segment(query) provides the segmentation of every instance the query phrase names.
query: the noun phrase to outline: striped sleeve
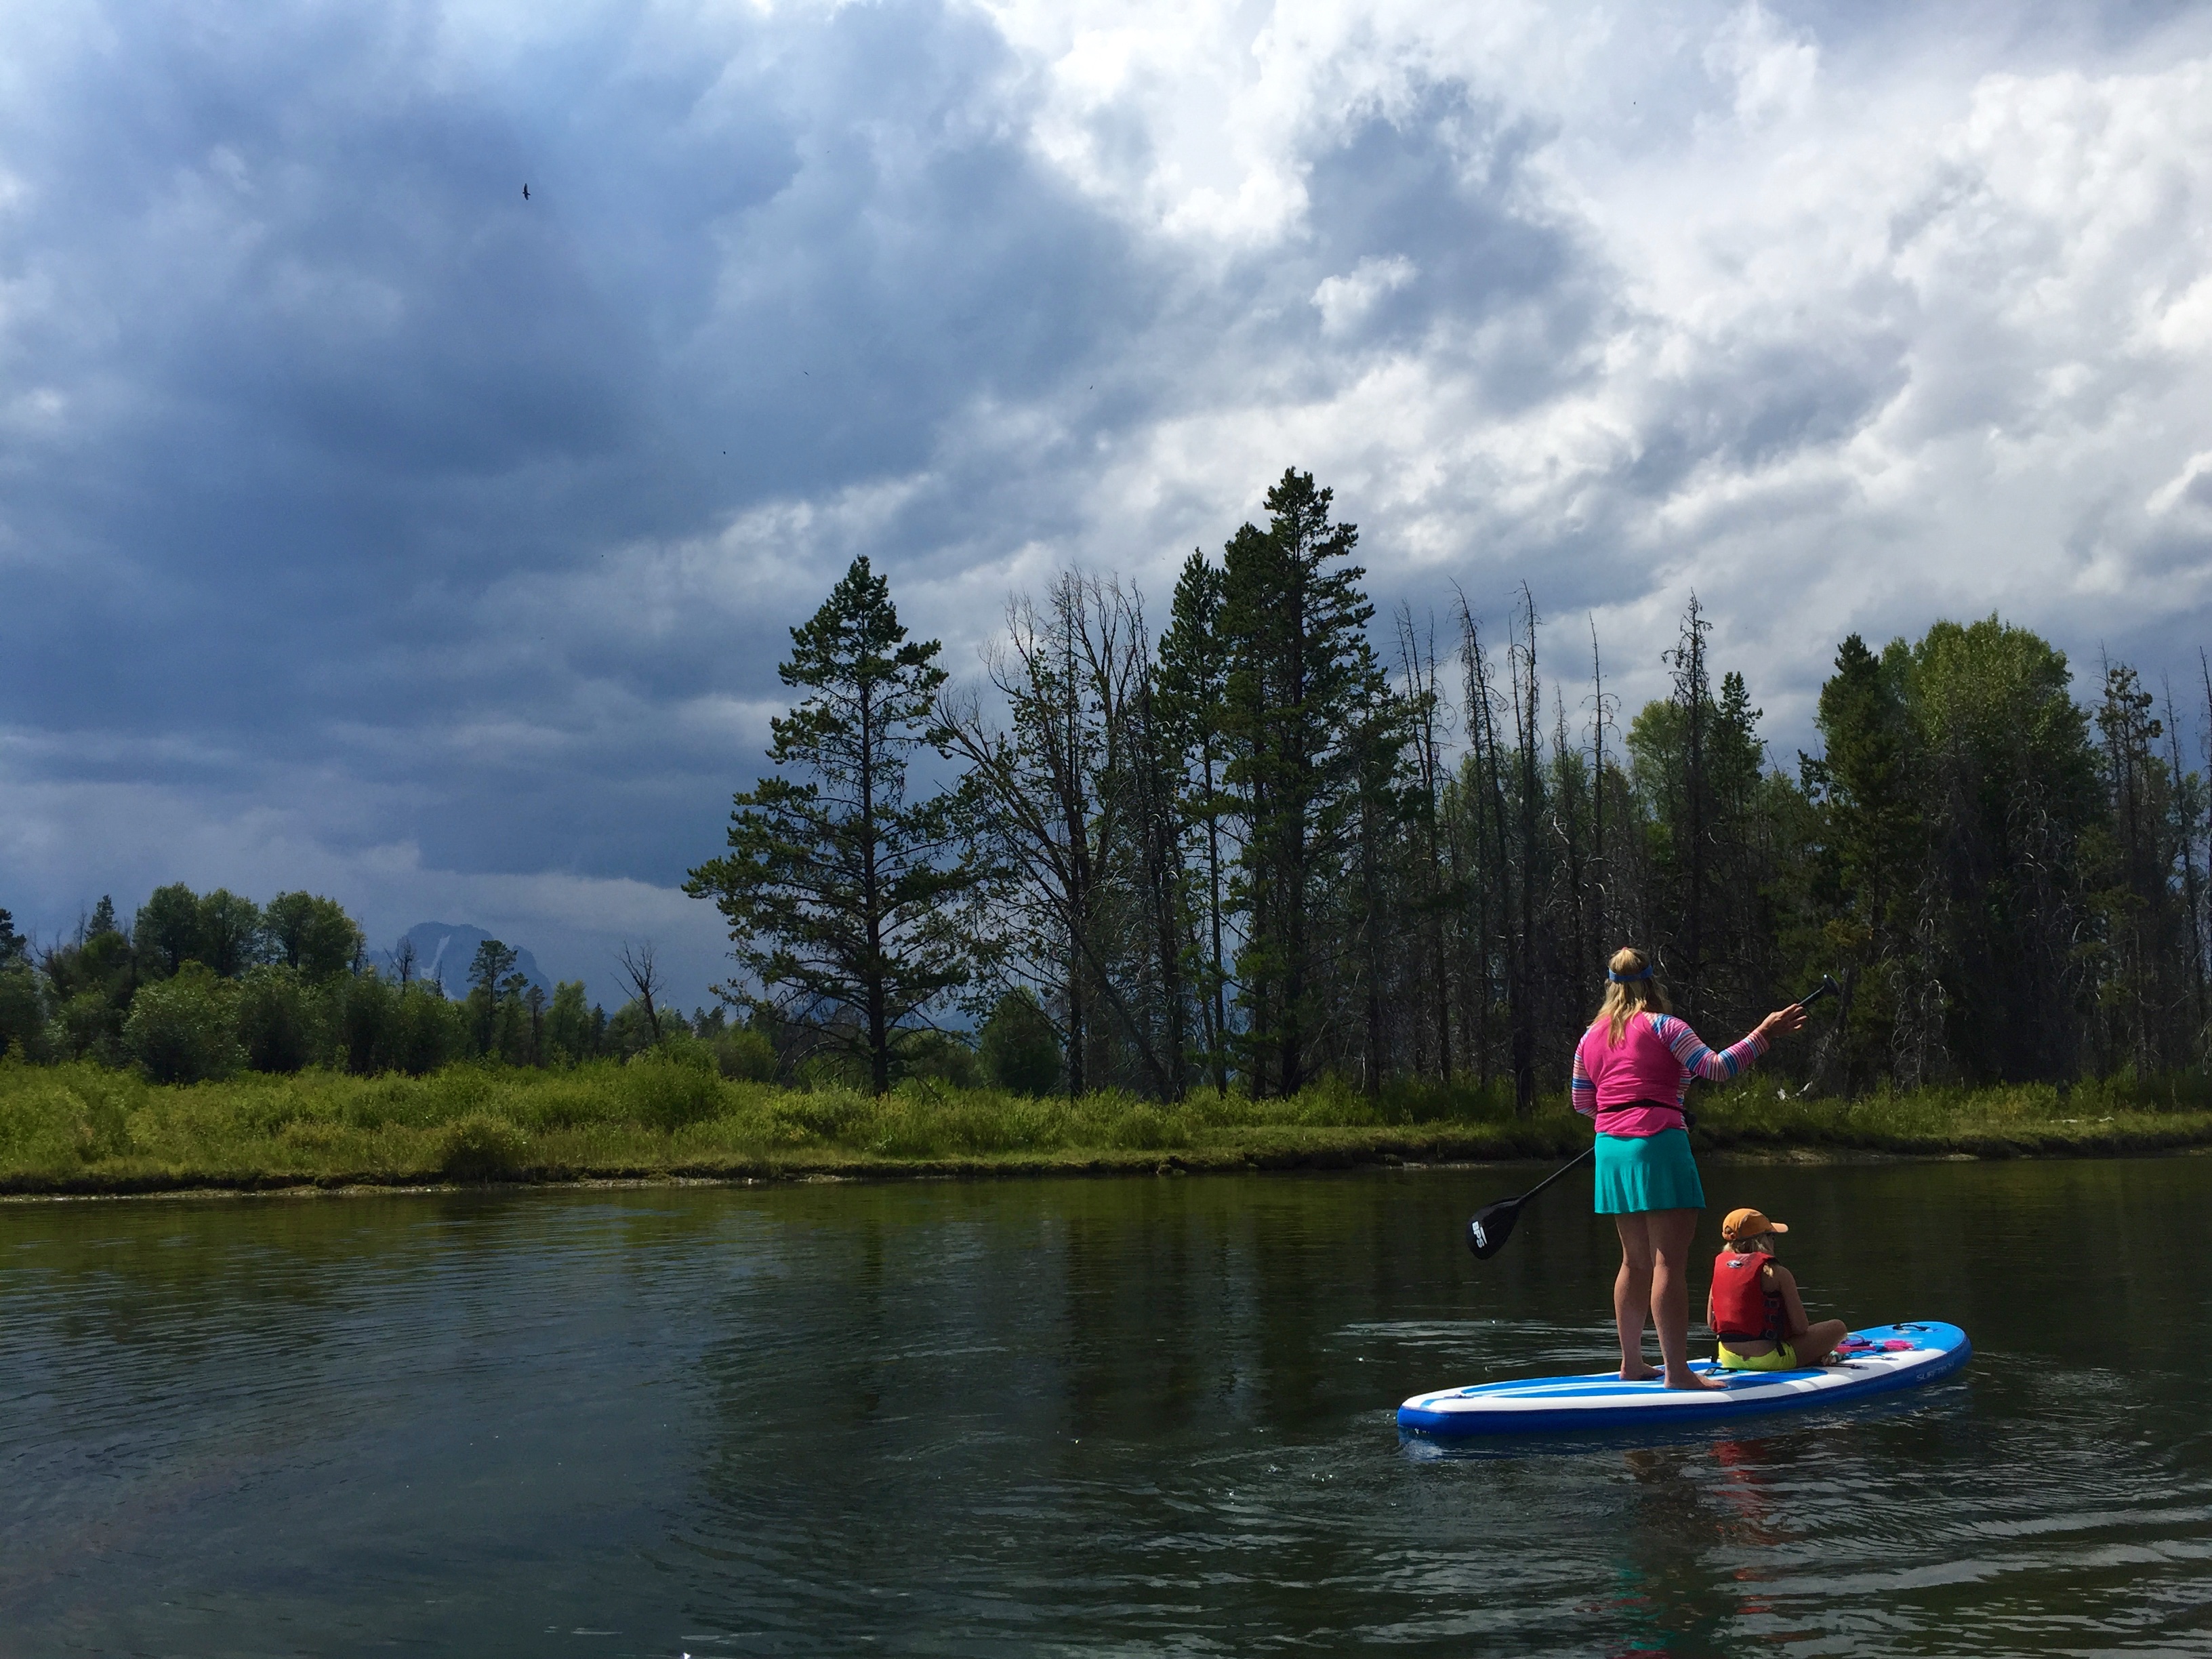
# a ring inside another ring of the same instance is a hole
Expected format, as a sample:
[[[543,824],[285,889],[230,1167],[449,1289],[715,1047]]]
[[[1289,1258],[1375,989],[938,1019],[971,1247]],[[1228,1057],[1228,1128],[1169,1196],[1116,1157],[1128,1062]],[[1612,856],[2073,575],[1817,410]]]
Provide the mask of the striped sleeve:
[[[1571,1103],[1574,1110],[1594,1119],[1596,1115],[1596,1089],[1584,1066],[1582,1044],[1578,1042],[1574,1053],[1571,1084]]]
[[[1654,1015],[1653,1030],[1692,1075],[1713,1082],[1733,1079],[1767,1050],[1766,1040],[1755,1031],[1726,1049],[1716,1052],[1707,1048],[1685,1022],[1668,1015]]]

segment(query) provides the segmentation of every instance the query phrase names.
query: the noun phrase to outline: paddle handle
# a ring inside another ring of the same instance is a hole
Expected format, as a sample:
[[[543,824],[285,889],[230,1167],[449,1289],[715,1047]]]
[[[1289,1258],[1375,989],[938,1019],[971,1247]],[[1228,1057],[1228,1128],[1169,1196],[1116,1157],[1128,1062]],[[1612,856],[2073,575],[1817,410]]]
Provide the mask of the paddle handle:
[[[1797,1000],[1797,1006],[1802,1008],[1809,1008],[1811,1005],[1826,996],[1840,994],[1840,988],[1832,976],[1825,976],[1819,986]]]
[[[1516,1205],[1526,1203],[1554,1182],[1584,1162],[1595,1157],[1595,1145],[1594,1140],[1592,1145],[1570,1161],[1553,1172],[1516,1200]]]

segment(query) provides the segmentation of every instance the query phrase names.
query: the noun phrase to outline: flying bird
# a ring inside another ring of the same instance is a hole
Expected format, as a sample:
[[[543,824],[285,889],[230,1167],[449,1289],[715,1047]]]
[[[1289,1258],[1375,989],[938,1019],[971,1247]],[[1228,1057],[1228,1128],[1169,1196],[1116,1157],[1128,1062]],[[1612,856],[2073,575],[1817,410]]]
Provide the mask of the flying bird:
[[[526,201],[532,198],[529,187],[526,181],[522,187],[522,197]]]

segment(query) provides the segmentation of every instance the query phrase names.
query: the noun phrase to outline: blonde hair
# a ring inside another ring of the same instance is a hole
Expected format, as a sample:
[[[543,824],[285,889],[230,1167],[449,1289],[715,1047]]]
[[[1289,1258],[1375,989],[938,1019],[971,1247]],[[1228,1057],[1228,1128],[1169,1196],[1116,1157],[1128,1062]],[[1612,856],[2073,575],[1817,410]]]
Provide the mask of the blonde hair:
[[[1609,980],[1602,1004],[1592,1024],[1604,1022],[1608,1025],[1610,1041],[1617,1045],[1622,1039],[1626,1024],[1632,1016],[1644,1012],[1671,1012],[1671,1006],[1663,988],[1651,973],[1645,954],[1631,946],[1614,952],[1608,963],[1610,974],[1625,977]]]

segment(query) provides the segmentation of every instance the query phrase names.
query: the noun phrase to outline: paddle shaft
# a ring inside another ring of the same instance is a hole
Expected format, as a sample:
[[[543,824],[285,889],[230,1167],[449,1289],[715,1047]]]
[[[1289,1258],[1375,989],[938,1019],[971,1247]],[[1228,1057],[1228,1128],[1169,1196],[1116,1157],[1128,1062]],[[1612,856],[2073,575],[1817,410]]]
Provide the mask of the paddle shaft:
[[[1525,1204],[1580,1164],[1594,1158],[1596,1148],[1595,1143],[1513,1201],[1516,1207]]]

